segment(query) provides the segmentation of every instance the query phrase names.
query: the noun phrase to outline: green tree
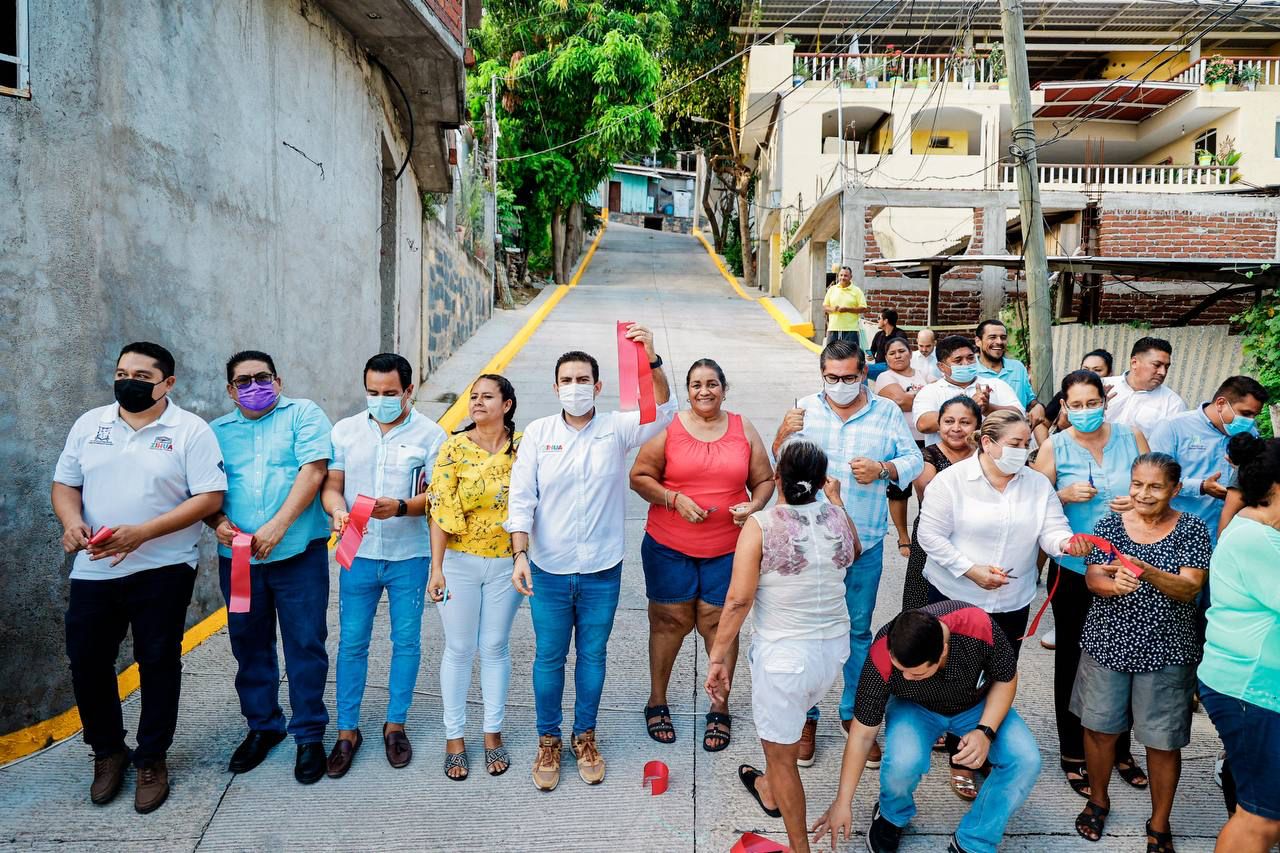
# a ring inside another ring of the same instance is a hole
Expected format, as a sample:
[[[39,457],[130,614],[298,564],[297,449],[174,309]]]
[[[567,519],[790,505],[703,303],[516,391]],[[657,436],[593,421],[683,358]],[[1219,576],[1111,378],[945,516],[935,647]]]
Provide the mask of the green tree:
[[[647,0],[489,0],[481,27],[471,35],[479,62],[468,81],[469,106],[474,126],[483,127],[491,79],[497,82],[499,181],[512,189],[517,203],[523,207],[521,231],[532,262],[546,261],[557,282],[565,282],[584,237],[584,201],[610,173],[611,164],[624,159],[629,152],[648,151],[657,145],[661,130],[658,116],[648,107],[657,97],[662,69],[649,46],[665,44],[669,28],[667,13],[675,2]]]

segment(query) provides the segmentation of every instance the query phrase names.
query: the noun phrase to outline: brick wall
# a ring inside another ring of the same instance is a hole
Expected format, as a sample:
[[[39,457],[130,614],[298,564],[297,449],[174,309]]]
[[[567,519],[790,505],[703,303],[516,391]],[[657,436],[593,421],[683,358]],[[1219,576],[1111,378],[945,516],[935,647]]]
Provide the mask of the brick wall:
[[[461,40],[463,23],[464,7],[463,0],[426,0],[427,4],[449,32]]]
[[[910,279],[900,276],[896,278],[882,276],[867,281],[867,298],[869,306],[874,312],[891,307],[898,311],[900,325],[924,325],[927,320],[928,294],[927,280]],[[944,283],[939,302],[939,324],[945,325],[962,324],[975,324],[980,321],[981,291],[962,286],[951,288]]]
[[[1122,210],[1102,210],[1099,231],[1100,255],[1122,257],[1160,257],[1189,258],[1227,254],[1236,257],[1267,259],[1276,257],[1277,216],[1264,214],[1195,214],[1172,211]]]

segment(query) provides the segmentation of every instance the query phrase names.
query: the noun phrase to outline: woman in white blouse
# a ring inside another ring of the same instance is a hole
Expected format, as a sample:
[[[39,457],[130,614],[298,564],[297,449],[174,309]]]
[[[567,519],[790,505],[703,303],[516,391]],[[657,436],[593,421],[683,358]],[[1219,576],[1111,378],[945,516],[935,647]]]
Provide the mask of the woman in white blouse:
[[[1082,557],[1091,549],[1086,542],[1075,540],[1052,484],[1043,474],[1025,467],[1031,430],[1023,414],[1000,410],[986,417],[977,437],[979,452],[937,474],[925,495],[920,514],[919,541],[927,556],[924,573],[929,585],[929,603],[950,599],[969,602],[986,610],[1001,627],[1017,654],[1028,621],[1029,606],[1036,593],[1036,559],[1040,548],[1055,559],[1065,554]]]

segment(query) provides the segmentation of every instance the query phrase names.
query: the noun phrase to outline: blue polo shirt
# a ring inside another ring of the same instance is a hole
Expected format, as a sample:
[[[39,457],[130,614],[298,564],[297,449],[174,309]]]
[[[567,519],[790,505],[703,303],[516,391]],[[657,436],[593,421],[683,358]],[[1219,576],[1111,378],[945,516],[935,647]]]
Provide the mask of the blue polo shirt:
[[[1174,509],[1194,514],[1200,518],[1209,530],[1211,542],[1216,543],[1223,500],[1200,493],[1203,482],[1215,473],[1220,475],[1219,482],[1225,486],[1234,484],[1235,473],[1227,458],[1227,445],[1230,438],[1211,422],[1204,411],[1208,403],[1203,403],[1196,408],[1164,419],[1152,431],[1148,439],[1151,451],[1167,453],[1182,466],[1181,492],[1170,502]]]
[[[1000,371],[995,371],[986,366],[979,357],[976,363],[978,377],[994,377],[1002,380],[1012,388],[1022,404],[1024,409],[1028,407],[1035,398],[1035,393],[1031,385],[1028,372],[1024,364],[1016,358],[1005,356]]]
[[[332,460],[331,423],[319,406],[310,400],[280,397],[274,409],[257,420],[246,419],[238,407],[210,424],[222,452],[228,483],[222,511],[242,532],[253,533],[278,512],[292,489],[300,467],[311,462]],[[329,528],[318,496],[289,528],[270,556],[271,563],[300,554],[312,540],[327,538]],[[219,545],[219,554],[230,558],[230,549]]]

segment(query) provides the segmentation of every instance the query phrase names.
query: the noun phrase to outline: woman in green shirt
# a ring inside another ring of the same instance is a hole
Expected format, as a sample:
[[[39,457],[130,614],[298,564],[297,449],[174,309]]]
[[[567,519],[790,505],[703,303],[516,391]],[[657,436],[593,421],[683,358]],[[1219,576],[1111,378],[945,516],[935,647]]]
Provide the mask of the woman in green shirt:
[[[1229,770],[1235,781],[1237,806],[1219,836],[1216,850],[1234,853],[1264,853],[1280,842],[1280,785],[1276,785],[1275,768],[1280,765],[1280,587],[1275,566],[1280,565],[1280,440],[1241,435],[1233,438],[1228,453],[1238,465],[1238,482],[1244,506],[1222,535],[1211,561],[1211,600],[1203,659],[1198,670],[1200,697],[1224,744]]]

